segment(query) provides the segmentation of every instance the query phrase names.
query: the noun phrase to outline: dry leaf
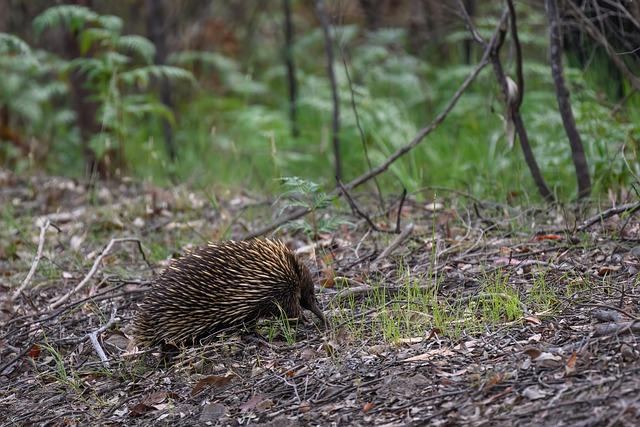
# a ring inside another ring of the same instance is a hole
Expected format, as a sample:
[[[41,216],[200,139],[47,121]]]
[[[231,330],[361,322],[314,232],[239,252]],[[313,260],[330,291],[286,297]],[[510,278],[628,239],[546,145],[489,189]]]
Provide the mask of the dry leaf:
[[[256,408],[258,404],[264,400],[266,400],[264,396],[260,394],[257,394],[253,396],[247,401],[241,405],[240,406],[240,411],[242,412],[246,412],[251,411]]]
[[[540,319],[537,317],[533,315],[529,315],[531,316],[525,316],[524,318],[525,322],[531,324],[536,325],[540,325],[541,323]]]
[[[231,374],[224,376],[208,376],[199,380],[194,387],[191,392],[191,396],[194,396],[209,386],[213,386],[220,387],[225,385],[229,383],[232,379],[232,375]]]
[[[376,405],[372,404],[374,403],[368,402],[363,405],[362,411],[365,413],[371,410]]]
[[[567,375],[571,374],[575,372],[575,368],[577,357],[577,352],[574,351],[567,361],[566,365],[565,366],[565,374]]]
[[[534,360],[539,357],[542,352],[539,350],[535,348],[529,348],[522,351],[524,352],[522,353],[527,354],[530,358],[530,359]]]
[[[29,353],[27,353],[29,357],[35,360],[36,359],[40,356],[41,352],[41,349],[39,345],[38,344],[34,344],[28,352]]]
[[[306,401],[302,401],[299,405],[299,409],[298,407],[299,412],[304,413],[306,413],[310,411],[311,409],[310,403]]]
[[[535,241],[554,240],[562,240],[563,238],[563,236],[555,234],[544,234],[542,235],[536,235],[534,239]]]

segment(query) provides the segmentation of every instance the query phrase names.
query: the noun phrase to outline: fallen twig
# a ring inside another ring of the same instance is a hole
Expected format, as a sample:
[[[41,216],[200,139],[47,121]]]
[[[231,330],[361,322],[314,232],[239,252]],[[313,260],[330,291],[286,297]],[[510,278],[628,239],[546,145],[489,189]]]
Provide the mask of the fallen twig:
[[[136,242],[139,250],[141,253],[143,258],[149,267],[152,268],[145,255],[140,240],[136,238],[114,238],[109,243],[97,258],[89,272],[76,287],[52,303],[49,309],[56,309],[70,298],[74,294],[84,288],[96,272],[103,258],[109,253],[111,249],[116,243],[131,242]]]
[[[98,336],[112,326],[118,318],[116,318],[117,308],[114,306],[112,309],[109,321],[104,325],[95,331],[89,333],[85,336],[89,339],[102,362],[105,367],[109,367],[108,359],[98,340]]]
[[[9,301],[13,303],[24,290],[28,285],[36,271],[39,262],[42,256],[43,249],[45,240],[45,235],[50,223],[49,219],[46,219],[40,228],[40,232],[37,251],[36,255],[29,271],[27,275],[19,287],[12,295]]]
[[[400,234],[401,219],[401,215],[404,203],[406,199],[407,193],[407,192],[406,188],[403,188],[403,191],[400,200],[397,213],[396,224],[395,232]]]
[[[374,231],[386,231],[384,230],[380,230],[378,226],[374,223],[368,215],[361,210],[355,201],[344,186],[342,182],[336,176],[336,181],[338,186],[347,200],[354,214],[355,214],[363,218]]]
[[[414,223],[409,223],[404,229],[401,234],[399,234],[389,246],[383,250],[383,251],[373,262],[371,267],[376,267],[379,262],[387,257],[401,244],[407,239],[412,232],[414,228]]]
[[[621,334],[627,332],[640,333],[640,320],[634,320],[634,321],[614,323],[608,323],[604,324],[596,325],[594,329],[594,336],[616,335]]]
[[[585,231],[596,223],[601,222],[610,217],[622,213],[627,213],[632,214],[640,209],[640,201],[635,203],[624,204],[616,207],[613,207],[607,210],[584,221],[576,230],[579,231]]]

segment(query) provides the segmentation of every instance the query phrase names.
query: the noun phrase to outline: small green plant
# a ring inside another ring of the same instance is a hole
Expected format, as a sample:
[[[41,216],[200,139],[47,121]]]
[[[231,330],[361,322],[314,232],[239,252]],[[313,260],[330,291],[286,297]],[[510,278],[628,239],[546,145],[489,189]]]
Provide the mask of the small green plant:
[[[285,210],[299,208],[303,208],[309,211],[308,219],[304,218],[282,226],[291,230],[300,231],[304,232],[310,239],[315,240],[322,233],[329,233],[335,230],[339,224],[345,223],[331,216],[321,215],[319,211],[328,206],[332,202],[333,198],[321,190],[320,186],[314,182],[297,177],[284,177],[280,179],[284,190],[278,198],[284,203],[279,215],[283,215]]]
[[[524,315],[523,306],[516,291],[510,287],[508,281],[510,277],[500,269],[493,274],[483,277],[484,282],[481,288],[481,292],[476,296],[478,314],[483,321],[490,324],[498,324],[507,321],[513,321],[519,319]]]
[[[290,319],[282,308],[278,304],[279,315],[275,321],[269,322],[269,326],[267,330],[267,339],[271,342],[280,335],[284,336],[285,342],[289,345],[293,345],[296,341],[296,334],[298,322],[298,319]]]
[[[77,392],[80,393],[82,383],[76,375],[67,371],[62,355],[45,339],[45,342],[40,344],[40,347],[51,355],[55,363],[55,378],[63,384],[70,387]]]
[[[532,286],[528,293],[527,298],[530,305],[534,308],[535,312],[547,312],[553,309],[558,303],[558,299],[554,289],[548,282],[546,276],[546,272],[543,271],[535,274]]]

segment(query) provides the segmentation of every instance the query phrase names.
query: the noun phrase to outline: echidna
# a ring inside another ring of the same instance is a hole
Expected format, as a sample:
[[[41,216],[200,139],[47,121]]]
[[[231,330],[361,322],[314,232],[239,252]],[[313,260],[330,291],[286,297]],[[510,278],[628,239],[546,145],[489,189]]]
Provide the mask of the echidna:
[[[144,345],[168,344],[172,345],[193,344],[224,329],[253,323],[258,319],[283,312],[290,318],[302,317],[302,308],[312,311],[326,325],[326,321],[318,305],[310,272],[282,242],[268,239],[255,239],[247,241],[228,241],[213,243],[195,250],[172,262],[155,282],[141,305],[135,323],[138,342]]]

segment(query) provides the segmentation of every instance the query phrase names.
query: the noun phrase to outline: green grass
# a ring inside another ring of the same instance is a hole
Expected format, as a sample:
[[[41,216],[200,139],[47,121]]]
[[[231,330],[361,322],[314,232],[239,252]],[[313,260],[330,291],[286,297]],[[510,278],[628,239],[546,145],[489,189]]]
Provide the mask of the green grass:
[[[488,328],[520,320],[524,315],[525,306],[520,296],[508,282],[508,276],[500,270],[495,273],[486,275],[480,278],[477,292],[468,296],[455,294],[443,295],[440,289],[440,280],[434,277],[413,275],[401,269],[393,284],[385,284],[373,279],[368,282],[372,289],[365,298],[359,299],[352,295],[334,303],[333,308],[337,313],[333,323],[345,327],[355,340],[379,339],[389,343],[395,343],[403,339],[425,337],[434,331],[441,335],[457,339],[464,333],[472,335],[482,333]],[[535,297],[542,299],[540,290]]]

